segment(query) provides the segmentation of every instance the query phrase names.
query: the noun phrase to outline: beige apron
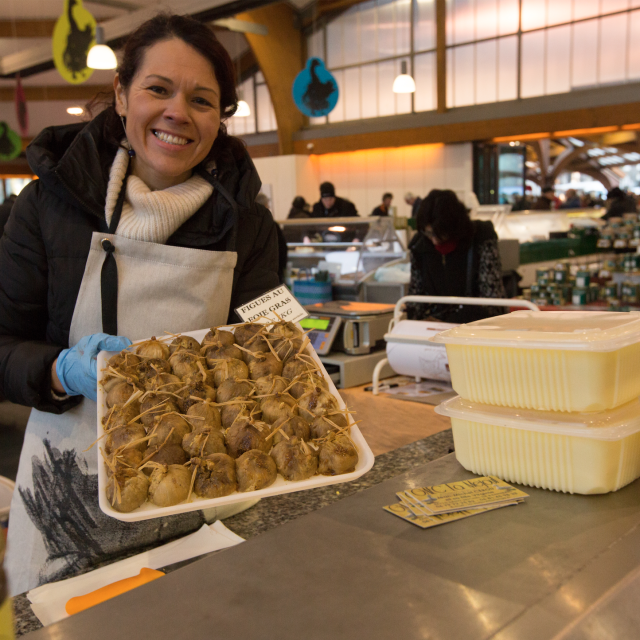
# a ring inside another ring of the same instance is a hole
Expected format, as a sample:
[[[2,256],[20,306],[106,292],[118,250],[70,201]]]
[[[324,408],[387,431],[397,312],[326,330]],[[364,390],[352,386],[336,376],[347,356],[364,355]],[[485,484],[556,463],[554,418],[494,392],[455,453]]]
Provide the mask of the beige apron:
[[[78,406],[61,415],[32,411],[27,428],[11,510],[6,564],[12,594],[22,593],[41,584],[73,575],[103,562],[110,562],[126,554],[149,547],[196,529],[204,522],[231,515],[255,504],[255,500],[219,510],[199,511],[136,523],[124,523],[104,515],[98,507],[97,446],[85,451],[96,440],[96,404],[85,397]],[[148,243],[95,232],[71,323],[70,346],[74,346],[83,336],[102,332],[100,274],[105,255],[101,242],[106,237],[114,244],[118,273],[118,333],[133,340],[171,332],[183,332],[223,324],[228,318],[234,268],[237,260],[236,252],[214,252]]]

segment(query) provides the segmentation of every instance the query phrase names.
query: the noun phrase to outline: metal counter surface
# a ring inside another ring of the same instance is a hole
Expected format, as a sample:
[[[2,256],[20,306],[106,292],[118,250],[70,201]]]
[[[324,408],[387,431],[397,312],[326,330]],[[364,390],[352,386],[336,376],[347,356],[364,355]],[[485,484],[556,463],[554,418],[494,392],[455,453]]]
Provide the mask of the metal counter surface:
[[[395,491],[474,477],[460,466],[451,454],[272,530],[224,552],[202,560],[62,622],[29,634],[26,638],[63,640],[131,638],[138,640],[218,637],[226,640],[267,638],[316,640],[325,638],[508,640],[638,637],[638,607],[622,606],[625,595],[640,592],[634,571],[640,564],[640,533],[639,482],[604,496],[578,496],[523,487],[530,497],[523,503],[424,531],[382,510],[382,506],[396,502]],[[598,613],[604,621],[611,618],[613,610],[626,612],[615,616],[615,635],[589,635],[584,623]]]

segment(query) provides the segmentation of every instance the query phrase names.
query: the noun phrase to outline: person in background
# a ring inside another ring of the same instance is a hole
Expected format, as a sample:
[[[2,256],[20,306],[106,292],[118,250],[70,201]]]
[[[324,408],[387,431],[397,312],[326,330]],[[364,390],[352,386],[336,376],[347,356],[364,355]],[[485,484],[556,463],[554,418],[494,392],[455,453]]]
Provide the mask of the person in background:
[[[27,148],[29,166],[40,177],[22,188],[0,241],[0,389],[9,401],[33,407],[27,426],[11,507],[6,568],[12,593],[21,593],[46,582],[60,580],[199,529],[211,515],[201,511],[136,522],[123,522],[103,514],[98,505],[98,455],[96,449],[96,358],[100,350],[122,350],[137,340],[168,331],[185,332],[238,321],[234,309],[278,286],[278,232],[271,213],[255,201],[262,183],[242,141],[227,134],[225,123],[237,111],[236,75],[231,57],[207,25],[185,16],[158,14],[131,32],[124,46],[109,105],[90,121],[45,128]]]
[[[310,206],[302,196],[297,196],[293,201],[288,217],[288,219],[310,218]]]
[[[320,201],[314,204],[312,213],[312,217],[316,218],[339,217],[357,217],[358,215],[355,205],[348,200],[340,197],[336,197],[334,185],[330,182],[325,182],[320,185]]]
[[[552,186],[547,186],[542,189],[542,194],[533,207],[533,209],[538,210],[551,210],[555,208],[555,201],[554,190]]]
[[[372,210],[371,216],[388,216],[393,196],[391,193],[387,192],[382,197],[382,203]]]
[[[621,217],[625,213],[635,213],[637,210],[635,199],[618,187],[615,187],[607,193],[606,208],[607,210],[602,219],[606,220],[613,217]]]
[[[406,203],[411,206],[411,218],[416,218],[418,210],[422,201],[420,197],[416,196],[411,192],[407,192],[404,197]]]
[[[0,237],[1,237],[5,226],[8,219],[13,206],[17,198],[17,195],[11,193],[4,201],[0,206]]]
[[[580,199],[575,189],[567,189],[565,196],[565,201],[560,207],[560,209],[580,208],[581,204]]]
[[[491,221],[470,220],[469,211],[452,190],[432,190],[421,203],[417,218],[417,233],[410,242],[411,272],[409,295],[453,296],[495,298],[505,298],[497,236]],[[409,319],[425,320],[429,319],[454,323],[466,323],[503,313],[500,307],[461,306],[409,303],[406,308]]]

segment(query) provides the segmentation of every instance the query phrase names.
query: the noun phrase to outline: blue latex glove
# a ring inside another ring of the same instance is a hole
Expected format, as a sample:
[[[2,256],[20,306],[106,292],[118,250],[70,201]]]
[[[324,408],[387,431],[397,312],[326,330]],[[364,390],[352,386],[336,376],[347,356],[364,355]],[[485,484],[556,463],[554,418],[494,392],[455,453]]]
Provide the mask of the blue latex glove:
[[[56,373],[67,394],[72,396],[77,395],[82,395],[95,401],[97,400],[97,355],[101,350],[114,351],[119,351],[131,345],[131,341],[127,337],[109,335],[104,333],[99,333],[83,337],[73,348],[64,350],[59,354],[56,365]]]

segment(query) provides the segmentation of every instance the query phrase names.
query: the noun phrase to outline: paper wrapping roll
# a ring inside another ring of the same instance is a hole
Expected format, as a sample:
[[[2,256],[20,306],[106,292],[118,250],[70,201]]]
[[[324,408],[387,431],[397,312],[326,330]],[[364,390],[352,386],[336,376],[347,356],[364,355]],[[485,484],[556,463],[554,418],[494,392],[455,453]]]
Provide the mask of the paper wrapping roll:
[[[397,374],[449,382],[451,381],[445,345],[428,342],[429,338],[444,330],[452,328],[455,324],[421,321],[403,320],[396,324],[392,332],[387,339],[387,357],[390,365]],[[411,342],[394,342],[394,338],[399,336],[406,338],[411,338]]]

